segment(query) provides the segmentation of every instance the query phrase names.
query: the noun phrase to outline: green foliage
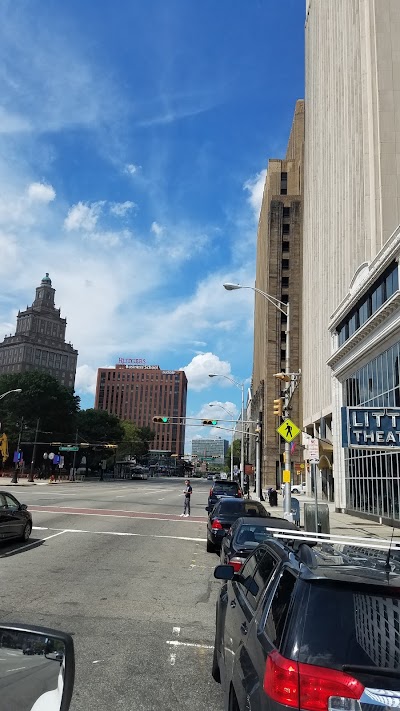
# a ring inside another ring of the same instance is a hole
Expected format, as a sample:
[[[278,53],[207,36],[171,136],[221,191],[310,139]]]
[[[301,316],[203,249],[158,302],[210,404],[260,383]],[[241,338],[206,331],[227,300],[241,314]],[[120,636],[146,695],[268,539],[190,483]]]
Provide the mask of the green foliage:
[[[233,461],[234,465],[240,466],[241,452],[241,440],[237,439],[233,441]],[[230,467],[231,455],[231,444],[228,448],[227,453],[225,457],[225,464]]]
[[[124,429],[121,422],[118,417],[111,415],[106,411],[93,409],[86,409],[78,412],[76,421],[79,437],[90,443],[102,443],[117,444],[121,442],[124,436]]]
[[[16,444],[22,424],[22,438],[32,439],[37,420],[40,419],[40,433],[45,433],[46,441],[72,438],[75,427],[75,420],[79,407],[80,399],[70,390],[61,385],[57,380],[47,373],[36,371],[30,371],[25,373],[0,375],[0,394],[14,389],[21,388],[21,394],[13,393],[0,400],[0,419],[3,431],[7,433],[11,444],[10,451]]]
[[[122,440],[117,452],[118,459],[122,459],[129,455],[139,458],[147,454],[150,445],[154,439],[155,433],[148,427],[138,427],[134,424],[128,421],[121,421],[121,423],[124,433]]]

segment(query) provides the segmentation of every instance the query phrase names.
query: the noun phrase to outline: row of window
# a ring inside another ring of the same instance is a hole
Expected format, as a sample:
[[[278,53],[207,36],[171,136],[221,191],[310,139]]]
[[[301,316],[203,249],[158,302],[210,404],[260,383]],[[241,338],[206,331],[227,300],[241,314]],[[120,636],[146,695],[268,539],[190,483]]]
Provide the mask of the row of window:
[[[368,292],[364,295],[360,299],[344,321],[339,325],[337,329],[339,344],[340,346],[359,329],[399,288],[398,273],[398,265],[395,261],[376,281]]]
[[[136,373],[133,370],[127,373],[125,372],[121,374],[120,370],[116,371],[107,371],[107,381],[114,380],[125,382],[124,381],[130,382],[135,380],[142,381],[163,381],[175,379],[177,381],[176,386],[179,386],[179,384],[181,377],[179,373],[175,374],[160,374],[154,375],[149,373],[149,371],[145,373],[144,372]],[[101,381],[106,381],[106,373],[101,371]]]

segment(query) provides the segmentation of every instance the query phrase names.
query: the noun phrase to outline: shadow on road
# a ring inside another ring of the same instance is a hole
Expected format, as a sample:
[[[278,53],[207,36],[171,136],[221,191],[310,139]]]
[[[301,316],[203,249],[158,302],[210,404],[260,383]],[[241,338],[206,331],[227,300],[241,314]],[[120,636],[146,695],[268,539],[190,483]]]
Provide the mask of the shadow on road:
[[[27,541],[10,541],[1,545],[0,546],[0,558],[8,557],[32,550],[37,547],[43,544],[46,540],[32,538]]]

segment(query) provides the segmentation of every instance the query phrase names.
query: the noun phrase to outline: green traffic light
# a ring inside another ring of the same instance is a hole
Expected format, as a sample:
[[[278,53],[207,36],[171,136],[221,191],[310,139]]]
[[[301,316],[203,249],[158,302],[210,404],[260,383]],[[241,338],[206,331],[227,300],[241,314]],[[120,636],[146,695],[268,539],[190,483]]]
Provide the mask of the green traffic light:
[[[212,425],[217,425],[217,422],[219,421],[215,420],[212,420]]]
[[[163,417],[162,419],[163,423],[167,423],[168,421],[168,417]]]

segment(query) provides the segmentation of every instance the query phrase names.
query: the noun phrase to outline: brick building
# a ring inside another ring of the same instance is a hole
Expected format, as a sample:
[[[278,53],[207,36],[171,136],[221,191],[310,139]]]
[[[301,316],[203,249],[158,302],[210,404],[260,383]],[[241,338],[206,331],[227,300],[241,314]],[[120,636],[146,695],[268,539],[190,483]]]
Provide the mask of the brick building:
[[[303,160],[304,140],[304,100],[297,101],[285,159],[269,159],[257,234],[256,287],[285,303],[290,302],[290,366],[292,373],[299,370],[301,360],[301,288]],[[286,346],[286,316],[260,295],[256,293],[254,315],[254,350],[251,395],[251,419],[262,421],[261,476],[262,488],[279,485],[283,460],[284,443],[276,432],[280,422],[273,413],[273,400],[280,396],[282,383],[273,378],[273,374],[285,370]],[[292,404],[291,418],[296,424],[301,422],[300,400],[301,390],[295,394]],[[254,437],[249,437],[250,461],[255,462]],[[294,466],[301,461],[300,441],[293,455]]]
[[[51,375],[68,388],[74,389],[78,352],[71,344],[65,342],[66,319],[61,317],[59,308],[55,307],[55,289],[47,272],[37,289],[34,303],[23,311],[18,311],[16,331],[15,335],[6,336],[0,346],[0,374],[17,373],[29,371],[44,371]]]
[[[149,426],[155,433],[155,438],[150,445],[150,449],[184,456],[185,422],[177,419],[186,417],[187,380],[184,371],[161,370],[158,365],[131,364],[124,362],[116,364],[115,368],[98,368],[95,404],[95,408],[107,411],[123,420],[127,420],[140,427]],[[153,416],[165,416],[174,420],[166,424],[153,424]]]

